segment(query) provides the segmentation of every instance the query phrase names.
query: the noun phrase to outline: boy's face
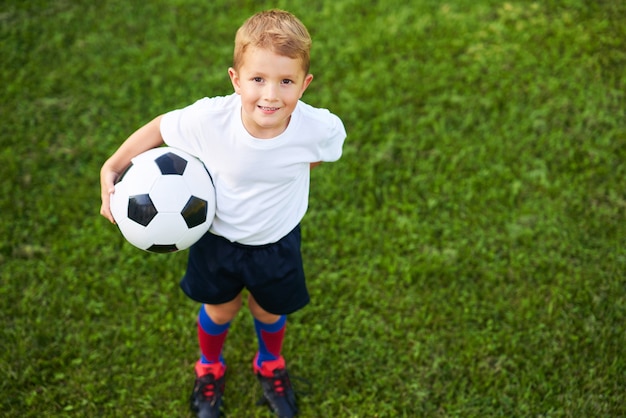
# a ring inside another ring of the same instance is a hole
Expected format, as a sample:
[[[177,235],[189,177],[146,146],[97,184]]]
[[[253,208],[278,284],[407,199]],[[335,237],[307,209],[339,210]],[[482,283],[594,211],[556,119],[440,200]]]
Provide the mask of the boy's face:
[[[257,48],[250,48],[245,52],[241,67],[237,70],[230,68],[229,73],[235,92],[241,96],[242,104],[242,121],[248,132],[255,137],[265,139],[275,137],[285,130],[298,101],[314,77],[304,72],[300,60],[279,55],[267,49]]]

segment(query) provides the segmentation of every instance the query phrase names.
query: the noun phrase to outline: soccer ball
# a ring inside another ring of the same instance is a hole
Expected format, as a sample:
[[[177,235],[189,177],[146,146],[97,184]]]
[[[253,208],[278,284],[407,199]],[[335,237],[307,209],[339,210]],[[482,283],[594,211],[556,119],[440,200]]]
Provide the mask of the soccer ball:
[[[215,192],[211,177],[200,160],[182,151],[169,147],[159,147],[137,155],[115,184],[115,191],[111,196],[110,206],[114,218],[122,234],[128,242],[139,248],[150,252],[163,253],[173,252],[186,249],[197,241],[208,231],[215,214]]]

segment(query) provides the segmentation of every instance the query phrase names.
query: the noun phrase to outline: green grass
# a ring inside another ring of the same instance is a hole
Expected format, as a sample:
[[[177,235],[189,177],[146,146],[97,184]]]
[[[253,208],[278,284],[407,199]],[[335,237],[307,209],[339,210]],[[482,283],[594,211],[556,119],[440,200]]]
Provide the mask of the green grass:
[[[130,133],[156,115],[200,98],[231,93],[227,74],[235,29],[254,11],[275,6],[290,9],[302,19],[313,35],[312,71],[316,76],[304,100],[342,116],[349,134],[342,159],[313,171],[310,210],[303,223],[304,253],[312,304],[291,316],[284,352],[292,372],[314,383],[301,399],[302,417],[626,417],[626,74],[626,7],[617,1],[555,0],[540,2],[390,0],[383,2],[346,0],[280,1],[26,1],[11,0],[0,5],[0,114],[3,123],[0,132],[0,412],[9,417],[185,417],[197,349],[195,326],[197,306],[177,289],[187,254],[149,255],[126,244],[116,228],[99,216],[99,167]],[[254,405],[261,392],[249,369],[256,342],[249,314],[244,309],[234,322],[225,351],[230,370],[226,397],[228,417],[267,417],[267,411]]]

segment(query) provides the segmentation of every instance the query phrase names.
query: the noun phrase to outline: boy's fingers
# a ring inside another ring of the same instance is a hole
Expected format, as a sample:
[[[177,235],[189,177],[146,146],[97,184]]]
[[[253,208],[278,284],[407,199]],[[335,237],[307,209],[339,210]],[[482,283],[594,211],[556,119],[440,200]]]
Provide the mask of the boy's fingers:
[[[111,222],[111,223],[116,224],[115,220],[113,217],[111,212],[103,207],[100,211],[100,214]]]
[[[103,192],[101,198],[102,202],[101,206],[100,213],[103,217],[107,218],[110,222],[114,224],[116,223],[113,217],[110,207],[111,195],[114,193],[115,189],[114,185],[111,185],[106,192]]]

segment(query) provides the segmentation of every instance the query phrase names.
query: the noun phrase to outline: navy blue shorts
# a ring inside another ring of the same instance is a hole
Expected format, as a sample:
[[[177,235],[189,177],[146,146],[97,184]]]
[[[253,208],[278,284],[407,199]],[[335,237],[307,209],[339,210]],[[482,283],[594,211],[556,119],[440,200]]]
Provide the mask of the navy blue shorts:
[[[309,303],[309,296],[306,286],[300,247],[301,241],[300,225],[275,243],[258,246],[253,246],[234,243],[222,237],[208,232],[196,243],[190,247],[186,274],[179,284],[186,295],[197,302],[209,304],[221,304],[233,300],[246,287],[260,306],[269,313],[280,315],[292,313]]]

